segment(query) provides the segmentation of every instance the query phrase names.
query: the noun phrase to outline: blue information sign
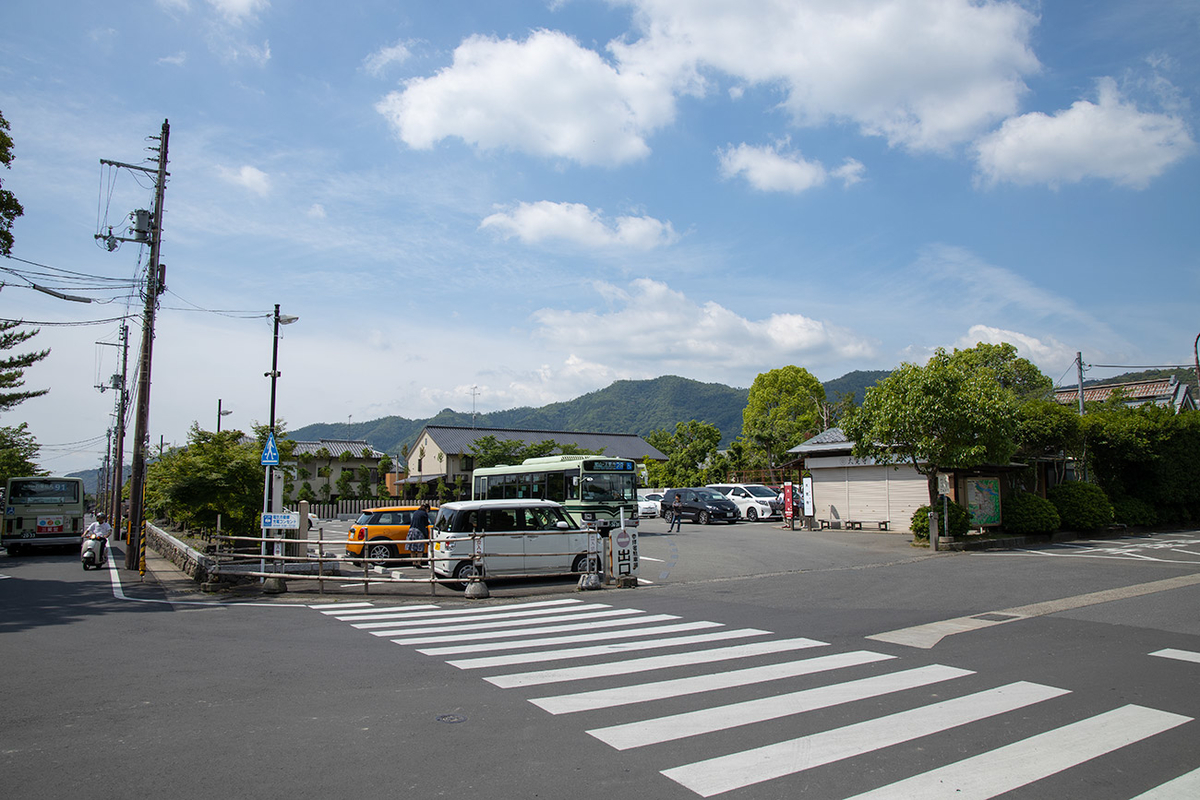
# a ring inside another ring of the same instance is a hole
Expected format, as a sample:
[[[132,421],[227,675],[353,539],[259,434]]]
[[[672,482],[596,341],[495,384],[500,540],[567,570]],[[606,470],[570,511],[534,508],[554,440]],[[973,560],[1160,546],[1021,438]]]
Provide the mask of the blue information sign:
[[[279,465],[279,456],[275,438],[273,432],[271,432],[261,457],[261,465],[266,466],[275,466]]]

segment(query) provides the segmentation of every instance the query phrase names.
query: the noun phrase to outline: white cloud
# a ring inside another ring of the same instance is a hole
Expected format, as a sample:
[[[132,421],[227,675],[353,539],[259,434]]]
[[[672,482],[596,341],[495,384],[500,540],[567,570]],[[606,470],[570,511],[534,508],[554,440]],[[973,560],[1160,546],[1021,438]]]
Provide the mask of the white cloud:
[[[841,359],[859,360],[874,355],[874,344],[841,328],[797,314],[775,314],[760,320],[747,319],[715,302],[698,303],[664,283],[648,279],[636,279],[626,287],[599,282],[594,288],[607,300],[607,310],[541,309],[533,314],[539,338],[558,347],[567,342],[572,358],[618,367],[626,378],[688,373],[695,374],[698,364],[704,364],[704,379],[729,381],[734,385],[748,385],[759,372],[786,363],[818,364]]]
[[[375,77],[381,76],[388,66],[394,63],[401,64],[408,60],[411,56],[411,51],[405,42],[399,41],[392,45],[384,47],[368,56],[363,63],[363,67],[367,73]]]
[[[162,57],[158,59],[158,64],[167,64],[177,66],[183,66],[186,62],[186,51],[180,51],[174,55]]]
[[[954,347],[961,349],[971,348],[980,343],[995,344],[1009,343],[1016,347],[1019,355],[1035,364],[1052,379],[1057,380],[1065,369],[1074,362],[1075,350],[1052,336],[1038,337],[1010,330],[983,325],[973,325],[964,337],[954,343]]]
[[[855,159],[847,159],[840,168],[829,172],[819,161],[807,161],[798,153],[781,153],[779,148],[785,144],[754,147],[744,143],[718,152],[720,173],[726,179],[741,176],[754,188],[763,191],[798,193],[822,186],[831,177],[842,179],[847,186],[860,181],[865,167]]]
[[[245,165],[237,169],[233,169],[218,165],[218,173],[221,178],[226,181],[242,187],[260,196],[265,196],[271,192],[271,182],[269,176],[261,170],[249,165]]]
[[[1115,82],[1109,77],[1098,82],[1097,101],[1079,100],[1069,108],[1052,115],[1036,112],[1007,120],[998,131],[981,139],[977,147],[978,165],[983,180],[989,184],[1004,181],[1026,185],[1045,183],[1052,186],[1092,179],[1100,179],[1135,188],[1144,188],[1169,167],[1193,152],[1196,147],[1185,122],[1179,117],[1167,114],[1144,112],[1123,100]]]
[[[526,243],[534,243],[554,239],[572,242],[589,247],[626,247],[641,250],[647,250],[671,244],[679,239],[670,223],[647,217],[620,216],[611,221],[606,221],[601,212],[582,204],[541,201],[532,203],[520,203],[514,208],[490,215],[481,222],[480,228],[495,230],[506,238],[515,237]]]
[[[650,83],[673,86],[677,91],[703,93],[714,70],[747,84],[781,88],[785,95],[782,105],[799,125],[821,125],[833,121],[850,121],[866,134],[885,137],[892,146],[939,150],[967,140],[1017,110],[1019,98],[1027,90],[1022,77],[1040,69],[1028,41],[1037,18],[1016,2],[974,2],[970,0],[884,0],[873,2],[826,0],[747,0],[737,3],[680,3],[675,0],[630,0],[642,38],[630,42],[614,41],[609,46],[624,73],[655,76]]]
[[[208,0],[209,5],[213,7],[228,23],[235,25],[239,25],[247,21],[254,21],[260,12],[266,10],[270,5],[269,0]]]
[[[405,143],[416,149],[428,149],[443,138],[456,137],[482,149],[511,149],[546,157],[570,159],[583,164],[618,164],[640,159],[649,152],[644,135],[672,119],[673,99],[646,87],[640,78],[626,76],[563,33],[542,30],[532,33],[525,41],[479,36],[468,37],[454,52],[453,64],[432,77],[409,80],[402,91],[391,93],[376,105]]]
[[[310,207],[306,215],[314,219],[324,219],[327,217],[327,213],[323,205],[319,203],[313,203]]]

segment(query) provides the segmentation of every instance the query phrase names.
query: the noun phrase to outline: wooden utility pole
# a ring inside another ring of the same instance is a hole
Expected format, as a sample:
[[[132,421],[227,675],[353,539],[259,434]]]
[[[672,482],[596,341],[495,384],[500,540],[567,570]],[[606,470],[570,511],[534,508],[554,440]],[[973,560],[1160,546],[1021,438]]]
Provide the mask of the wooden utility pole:
[[[154,322],[159,296],[165,285],[165,267],[159,261],[162,233],[163,203],[167,173],[169,122],[164,119],[159,140],[155,200],[149,234],[150,252],[147,273],[136,408],[132,463],[130,502],[130,533],[125,562],[126,569],[138,568],[144,574],[144,523],[145,462],[148,428]]]

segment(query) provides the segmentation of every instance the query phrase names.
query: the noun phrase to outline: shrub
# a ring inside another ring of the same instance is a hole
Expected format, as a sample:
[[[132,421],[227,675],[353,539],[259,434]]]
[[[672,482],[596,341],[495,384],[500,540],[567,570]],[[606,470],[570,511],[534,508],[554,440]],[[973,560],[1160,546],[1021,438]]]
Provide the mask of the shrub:
[[[949,531],[952,536],[961,536],[966,534],[970,528],[970,515],[966,508],[955,502],[949,502]],[[917,509],[911,518],[910,527],[915,539],[925,541],[929,539],[929,518],[930,506],[926,505]],[[942,509],[940,503],[937,510],[940,516]]]
[[[1003,506],[1003,527],[1005,531],[1018,534],[1036,534],[1051,533],[1057,530],[1060,524],[1060,516],[1053,503],[1035,494],[1027,492],[1019,492],[1007,499]]]
[[[1113,507],[1107,496],[1101,488],[1093,484],[1080,482],[1069,482],[1053,487],[1048,493],[1048,498],[1054,505],[1059,514],[1061,527],[1068,530],[1092,530],[1108,525],[1113,521]]]
[[[1126,525],[1150,527],[1159,523],[1159,516],[1155,508],[1144,500],[1132,497],[1122,497],[1113,499],[1113,508],[1115,520]]]

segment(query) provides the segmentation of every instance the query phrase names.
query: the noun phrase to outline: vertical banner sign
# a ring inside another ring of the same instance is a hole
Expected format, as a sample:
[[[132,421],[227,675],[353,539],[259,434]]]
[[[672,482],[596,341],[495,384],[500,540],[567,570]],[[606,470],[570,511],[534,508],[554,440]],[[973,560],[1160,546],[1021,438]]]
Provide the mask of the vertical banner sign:
[[[802,479],[802,484],[803,492],[802,492],[804,511],[803,512],[806,517],[811,517],[815,516],[812,476],[807,476]]]
[[[792,481],[784,482],[784,515],[786,520],[792,520],[794,516],[793,497],[794,487]]]
[[[638,542],[638,533],[636,528],[629,529],[623,528],[615,530],[610,538],[612,553],[610,561],[614,577],[637,577],[639,565]]]

